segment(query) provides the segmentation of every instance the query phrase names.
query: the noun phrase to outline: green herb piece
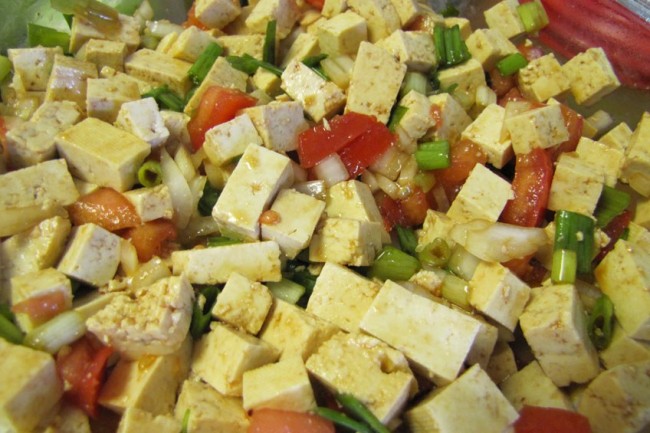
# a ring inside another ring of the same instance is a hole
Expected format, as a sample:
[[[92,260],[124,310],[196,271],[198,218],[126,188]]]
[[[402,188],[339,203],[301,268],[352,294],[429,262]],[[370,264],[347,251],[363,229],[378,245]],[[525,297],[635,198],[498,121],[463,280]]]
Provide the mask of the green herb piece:
[[[420,262],[414,257],[392,246],[388,245],[382,249],[370,269],[370,275],[385,280],[389,280],[402,281],[407,280],[420,269]]]
[[[263,61],[268,63],[274,66],[276,59],[276,32],[277,24],[276,20],[272,20],[267,23],[264,43],[263,48]]]
[[[577,259],[576,252],[572,250],[562,249],[558,249],[553,252],[551,274],[551,280],[557,284],[563,283],[572,284],[575,282],[577,269]]]
[[[187,433],[189,432],[189,428],[190,410],[188,407],[184,412],[184,413],[181,426],[181,433]]]
[[[10,60],[6,56],[0,55],[0,84],[10,73],[12,68],[12,64]]]
[[[536,0],[518,5],[516,9],[527,33],[535,33],[547,26],[549,22],[547,14],[542,4],[539,0]]]
[[[218,247],[237,244],[242,243],[242,241],[237,239],[232,238],[225,236],[214,236],[207,239],[206,245],[209,247]]]
[[[367,425],[357,421],[338,411],[333,409],[322,407],[316,407],[313,411],[314,414],[331,421],[335,424],[342,427],[358,433],[373,433],[372,429]]]
[[[417,238],[414,230],[403,226],[397,225],[395,228],[400,246],[403,251],[411,255],[416,255]]]
[[[438,140],[440,141],[429,142],[420,144],[414,155],[416,161],[420,170],[429,170],[447,168],[450,164],[450,146],[448,140]]]
[[[253,75],[259,67],[265,69],[279,77],[281,77],[283,70],[267,62],[256,59],[247,53],[241,56],[226,56],[226,60],[230,63],[232,67],[248,74],[249,75]]]
[[[195,85],[200,85],[207,75],[215,61],[223,53],[223,48],[215,42],[211,42],[203,51],[188,71],[188,75]]]
[[[320,54],[303,58],[302,63],[309,67],[315,67],[319,65],[321,61],[327,58],[329,56],[326,54],[322,53]]]
[[[554,251],[564,249],[576,252],[577,272],[582,274],[591,272],[591,265],[594,255],[594,221],[591,217],[570,211],[562,210],[558,210],[555,216],[556,233],[555,234]]]
[[[18,328],[14,322],[15,318],[8,305],[4,304],[0,304],[0,337],[12,343],[17,344],[22,344],[24,337],[22,331]]]
[[[387,126],[391,132],[395,132],[395,129],[408,110],[406,106],[397,105],[392,112]]]
[[[57,352],[60,348],[75,341],[86,332],[85,319],[80,313],[74,310],[70,310],[59,314],[53,318],[35,328],[26,335],[23,343],[27,346],[53,354]]]
[[[161,109],[167,109],[178,112],[182,112],[184,108],[185,104],[184,100],[169,89],[167,85],[159,87],[155,88],[141,95],[143,99],[144,98],[149,97],[153,97]]]
[[[190,329],[190,333],[194,340],[198,339],[208,330],[211,319],[211,311],[215,303],[220,292],[219,286],[202,286],[198,291],[197,298],[193,307]]]
[[[631,202],[631,195],[625,192],[606,185],[604,186],[595,211],[596,223],[598,227],[602,228],[606,226],[616,217],[628,208]]]
[[[438,61],[440,67],[450,67],[462,63],[471,57],[467,47],[461,36],[459,25],[455,25],[449,28],[445,28],[441,25],[437,25],[434,29],[434,44]]]
[[[417,253],[417,257],[423,266],[434,267],[444,267],[447,263],[451,255],[451,250],[447,242],[442,238],[438,237],[419,251]]]
[[[442,283],[441,290],[442,297],[455,305],[467,310],[471,309],[468,298],[469,286],[468,282],[462,278],[452,274],[447,274],[444,278]]]
[[[341,404],[343,408],[366,424],[371,427],[372,431],[376,433],[390,433],[390,430],[358,399],[354,395],[344,393],[336,395],[336,400]]]
[[[201,198],[199,199],[197,208],[201,216],[208,216],[212,215],[212,211],[220,195],[220,191],[212,186],[209,182],[206,181]]]
[[[427,76],[419,72],[407,72],[404,78],[402,86],[400,90],[400,96],[403,97],[407,95],[412,90],[424,95],[426,96],[429,85],[428,81]]]
[[[162,168],[160,162],[153,160],[149,160],[142,164],[137,173],[138,182],[145,187],[151,187],[159,185],[162,183]]]
[[[508,76],[513,74],[517,72],[521,69],[525,67],[528,63],[527,59],[520,53],[514,53],[507,56],[499,61],[496,66],[500,73],[504,76]]]
[[[49,47],[54,47],[58,46],[62,48],[64,52],[68,52],[70,41],[70,34],[36,24],[32,23],[28,23],[28,43],[30,47],[40,46]]]
[[[613,330],[614,318],[614,306],[608,295],[602,295],[596,302],[588,318],[588,334],[596,349],[602,350],[608,347],[611,342]]]
[[[267,282],[266,284],[273,296],[291,304],[297,304],[298,302],[306,292],[306,288],[303,286],[287,278],[283,278],[280,282]]]

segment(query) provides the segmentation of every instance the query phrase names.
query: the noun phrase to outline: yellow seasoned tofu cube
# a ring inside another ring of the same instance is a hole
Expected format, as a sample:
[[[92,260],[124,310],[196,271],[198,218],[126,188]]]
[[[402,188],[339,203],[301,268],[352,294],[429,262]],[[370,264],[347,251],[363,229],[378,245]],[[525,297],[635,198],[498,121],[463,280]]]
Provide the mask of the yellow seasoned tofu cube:
[[[502,340],[498,340],[495,345],[486,369],[486,371],[495,384],[500,384],[508,377],[517,372],[517,367],[514,353],[507,342]]]
[[[297,150],[298,138],[299,133],[310,127],[304,117],[303,108],[300,102],[294,101],[288,101],[284,102],[274,101],[268,104],[247,108],[241,111],[249,115],[258,133],[263,140],[264,146],[275,151],[283,154],[288,151]]]
[[[230,162],[236,158],[240,157],[251,143],[259,145],[263,143],[262,139],[259,135],[249,115],[244,113],[231,120],[216,126],[207,131],[205,135],[205,141],[203,147],[208,158],[215,165],[220,166]]]
[[[166,142],[170,134],[159,111],[158,104],[152,96],[131,101],[122,104],[114,123],[115,126],[129,132],[148,143],[153,148],[159,147]]]
[[[273,362],[278,359],[279,353],[277,349],[268,343],[253,336],[231,328],[227,325],[214,321],[211,326],[211,330],[195,343],[191,367],[192,372],[223,394],[229,396],[242,396],[243,376],[245,372]]]
[[[552,52],[539,58],[530,61],[528,65],[518,71],[518,83],[523,95],[527,98],[539,102],[544,102],[551,98],[559,96],[566,92],[570,88],[569,80],[560,64]]]
[[[489,29],[477,29],[465,40],[468,50],[472,57],[480,62],[485,70],[489,70],[493,69],[498,61],[507,56],[518,52],[517,48],[510,40],[497,30]]]
[[[327,217],[314,236],[309,246],[309,260],[317,262],[331,262],[354,266],[367,266],[372,264],[382,245],[382,224],[378,222],[363,221],[346,218],[339,218]]]
[[[158,433],[177,433],[182,427],[181,422],[177,420],[170,415],[155,415],[137,408],[127,408],[120,420],[116,433],[136,433],[148,431],[154,431]]]
[[[568,396],[553,383],[550,378],[546,375],[538,362],[534,360],[526,366],[513,374],[502,382],[499,386],[504,395],[510,402],[516,410],[520,411],[525,405],[531,406],[552,407],[573,411],[573,406]]]
[[[588,50],[575,56],[563,65],[563,70],[569,79],[571,92],[578,104],[591,105],[613,91],[621,85],[609,61],[605,52],[602,48],[589,48]]]
[[[117,71],[123,71],[124,67],[124,59],[128,50],[126,43],[122,41],[115,41],[95,39],[90,39],[83,45],[76,55],[78,59],[95,64],[99,72],[105,65]]]
[[[512,142],[508,139],[502,139],[502,131],[506,112],[504,108],[497,104],[491,104],[486,107],[468,127],[462,132],[461,137],[469,140],[478,145],[488,157],[488,162],[495,167],[500,169],[508,163],[513,156]]]
[[[109,123],[113,123],[117,117],[119,110],[124,103],[140,99],[140,89],[135,81],[125,79],[120,75],[108,78],[87,79],[86,106],[87,116],[99,119]]]
[[[301,14],[295,0],[260,0],[254,5],[250,14],[245,21],[247,27],[255,33],[265,33],[266,29],[267,23],[274,20],[276,21],[276,34],[281,39],[285,38],[290,32]]]
[[[202,97],[209,87],[216,86],[235,89],[245,92],[248,76],[247,74],[232,67],[228,61],[223,57],[218,57],[211,67],[206,76],[187,103],[184,109],[185,113],[191,116],[198,107]]]
[[[645,361],[650,361],[650,343],[646,341],[642,341],[631,338],[618,322],[615,322],[612,332],[612,339],[608,347],[598,353],[605,368],[610,369],[618,365],[627,364]]]
[[[619,150],[611,148],[604,144],[585,137],[581,137],[576,148],[576,152],[581,160],[590,165],[595,172],[602,173],[605,185],[612,187],[616,186],[624,161],[625,157],[623,152]]]
[[[261,59],[263,50],[264,34],[231,34],[217,37],[217,41],[225,49],[225,54],[230,55],[241,56],[246,53],[257,59]]]
[[[271,72],[267,70],[262,68],[258,68],[254,75],[251,78],[251,80],[256,89],[263,91],[266,94],[271,97],[275,97],[279,95],[282,91],[281,86],[281,80],[278,76]]]
[[[400,24],[401,28],[405,28],[414,22],[421,13],[421,3],[416,0],[390,0],[395,9],[398,15],[400,20]]]
[[[191,82],[187,73],[192,64],[188,62],[174,58],[165,54],[149,49],[143,48],[128,56],[125,60],[125,71],[132,76],[151,83],[155,86],[160,86],[167,85],[169,89],[176,93],[182,97],[188,92],[191,86]]]
[[[190,26],[182,31],[174,40],[171,44],[166,53],[172,57],[192,63],[194,63],[205,49],[212,43],[217,43],[217,39],[209,33],[194,26]],[[229,0],[223,3],[230,4]]]
[[[110,28],[104,30],[93,24],[93,22],[80,15],[75,15],[73,18],[71,28],[70,52],[75,53],[90,39],[116,41],[125,43],[129,52],[133,52],[140,44],[141,40],[140,35],[140,22],[137,18],[120,13],[119,18],[119,30],[116,31]]]
[[[626,152],[630,142],[633,132],[627,124],[623,122],[621,122],[597,140],[600,142],[611,148],[617,149],[624,153]]]
[[[544,149],[552,147],[565,141],[569,138],[569,134],[565,124],[560,105],[554,104],[531,110],[505,118],[504,126],[511,138],[513,150],[516,155],[525,154],[538,147]]]
[[[261,283],[252,281],[240,274],[236,273],[232,273],[221,293],[219,295],[216,303],[211,312],[212,316],[235,327],[254,335],[258,333],[262,326],[272,305],[272,295],[269,289]]]
[[[368,41],[374,43],[388,36],[401,27],[400,19],[393,3],[389,0],[348,0],[348,7],[356,13],[366,19],[368,30]]]
[[[524,33],[525,29],[516,9],[519,4],[518,0],[504,0],[497,3],[490,8],[484,11],[484,17],[489,28],[498,30],[500,32],[507,38],[513,38]]]
[[[626,155],[626,159],[623,167],[622,178],[627,183],[636,191],[645,197],[650,197],[650,112],[645,112],[635,130],[630,140]]]
[[[604,180],[604,174],[595,170],[591,165],[587,163],[575,152],[560,154],[554,174],[549,197],[548,208],[552,210],[567,210],[591,216],[596,207],[602,191]]]
[[[54,63],[55,55],[63,55],[63,51],[61,47],[43,47],[42,46],[29,48],[13,48],[7,50],[8,57],[12,63],[14,72],[14,76],[12,85],[18,88],[27,91],[42,91],[46,90],[49,77]]]
[[[282,61],[280,65],[283,68],[287,66],[292,60],[296,59],[300,61],[307,57],[314,56],[320,53],[319,38],[313,34],[304,32],[297,35],[282,58]]]
[[[472,58],[467,61],[459,65],[442,70],[438,74],[441,89],[448,89],[454,87],[453,94],[461,100],[461,104],[465,110],[469,110],[475,102],[476,94],[478,88],[486,85],[485,74],[482,65],[478,60]]]
[[[458,140],[465,128],[471,124],[472,120],[463,107],[453,96],[448,93],[442,93],[428,97],[432,104],[432,110],[440,120],[437,124],[435,129],[432,134],[436,140],[447,140],[452,143]]]
[[[399,61],[407,65],[408,69],[415,71],[426,72],[433,68],[437,67],[437,56],[436,58],[433,39],[430,34],[420,31],[410,31],[396,30],[389,36],[379,41],[377,45],[385,49],[395,56]]]
[[[161,184],[154,187],[142,188],[132,190],[124,193],[125,197],[133,204],[138,215],[143,223],[161,218],[172,219],[173,215],[173,205],[169,189],[165,184]]]
[[[412,89],[399,101],[398,105],[405,107],[407,110],[400,120],[395,128],[395,131],[398,137],[400,150],[410,154],[415,152],[418,140],[426,135],[429,130],[435,126],[435,122],[431,115],[432,102],[424,95]]]
[[[359,15],[351,11],[346,11],[327,20],[318,25],[316,32],[321,52],[330,55],[335,55],[348,54],[353,55],[357,53],[360,43],[367,40],[367,27],[366,20]]]
[[[195,7],[195,13],[198,20],[209,28],[221,29],[234,20],[241,14],[241,7],[239,1],[233,0],[197,0]]]
[[[87,79],[92,78],[97,78],[98,74],[96,66],[92,63],[86,62],[58,54],[56,54],[54,60],[45,95],[45,101],[60,101],[67,100],[75,102],[81,108],[85,108],[85,103],[87,87]]]

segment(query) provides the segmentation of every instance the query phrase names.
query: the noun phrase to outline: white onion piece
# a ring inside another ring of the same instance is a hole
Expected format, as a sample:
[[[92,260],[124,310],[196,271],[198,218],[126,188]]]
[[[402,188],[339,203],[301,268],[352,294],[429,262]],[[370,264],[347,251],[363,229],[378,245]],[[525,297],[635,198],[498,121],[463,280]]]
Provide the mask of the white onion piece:
[[[178,24],[173,23],[167,20],[159,20],[155,21],[148,21],[146,24],[146,31],[150,34],[160,39],[171,33],[175,33],[180,34],[184,30],[182,26]]]
[[[163,183],[168,187],[172,200],[174,210],[175,222],[177,227],[182,228],[186,226],[193,211],[193,199],[192,192],[185,178],[176,163],[166,151],[162,148],[160,161],[161,163]]]
[[[189,186],[192,193],[192,197],[193,201],[192,208],[194,211],[198,212],[198,204],[203,194],[203,191],[207,180],[207,176],[197,176],[189,182]]]
[[[192,181],[198,174],[196,170],[190,153],[184,146],[180,146],[177,151],[174,157],[174,160],[188,183]]]
[[[371,171],[367,170],[365,170],[361,175],[361,181],[368,185],[368,186],[373,194],[380,190],[376,177]]]
[[[327,192],[327,188],[325,182],[321,180],[317,180],[313,181],[301,182],[294,184],[293,188],[297,191],[311,196],[318,199],[325,200]]]
[[[121,243],[120,254],[120,265],[122,269],[127,276],[133,275],[133,274],[137,269],[139,265],[139,259],[138,261],[137,251],[133,245],[129,240],[122,239]]]
[[[369,169],[373,172],[385,176],[389,179],[395,181],[399,174],[402,167],[402,162],[401,153],[395,147],[391,146],[386,151],[382,153],[374,163],[369,166]]]
[[[131,280],[131,289],[134,290],[154,284],[157,280],[171,276],[171,273],[167,264],[159,257],[154,257],[149,261],[141,265],[134,274]]]
[[[181,244],[191,244],[201,237],[212,235],[219,233],[219,227],[216,220],[211,216],[199,216],[191,219],[186,227],[179,233],[178,240]]]
[[[334,153],[319,162],[313,169],[315,176],[319,179],[324,181],[329,188],[339,182],[347,180],[349,176],[348,172],[346,168],[338,154]]]
[[[380,174],[375,174],[375,177],[377,184],[382,191],[392,199],[395,200],[402,198],[402,193],[400,185],[392,181],[386,177]]]
[[[470,222],[454,226],[450,233],[452,240],[463,246],[466,250],[480,259],[495,262],[504,262],[534,253],[541,246],[547,243],[548,239],[544,230],[540,228],[531,228],[502,223],[494,223],[483,220],[474,220]]]

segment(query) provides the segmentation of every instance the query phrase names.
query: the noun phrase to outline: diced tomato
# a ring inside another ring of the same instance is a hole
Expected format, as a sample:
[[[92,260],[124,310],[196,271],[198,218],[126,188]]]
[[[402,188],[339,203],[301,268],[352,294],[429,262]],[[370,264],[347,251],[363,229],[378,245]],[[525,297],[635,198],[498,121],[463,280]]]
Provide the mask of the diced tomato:
[[[169,242],[175,240],[177,236],[177,232],[176,227],[172,221],[164,219],[156,219],[158,220],[149,221],[137,227],[129,229],[124,233],[124,237],[130,240],[136,249],[139,261],[146,262],[155,256],[159,256],[163,255]]]
[[[578,143],[581,138],[584,124],[583,117],[575,111],[563,104],[561,104],[561,109],[565,124],[569,133],[569,138],[565,141],[554,147],[549,149],[548,151],[553,161],[557,160],[557,159],[561,153],[574,151],[577,147]]]
[[[0,116],[0,157],[4,157],[6,159],[8,151],[6,140],[7,127],[3,116]]]
[[[442,126],[442,108],[437,104],[432,104],[429,113],[430,118],[434,121],[435,128],[438,129]]]
[[[507,262],[501,263],[519,278],[531,287],[536,287],[540,286],[546,276],[547,271],[540,263],[533,259],[533,255],[515,259],[513,259]]]
[[[443,169],[434,171],[437,180],[442,186],[450,202],[455,198],[465,181],[476,164],[486,164],[487,160],[487,156],[478,145],[469,140],[463,139],[450,146],[450,167]]]
[[[81,197],[74,203],[67,208],[73,225],[81,225],[87,223],[94,223],[110,231],[114,231],[134,227],[140,224],[140,219],[132,203],[122,194],[114,189],[105,187],[106,188],[100,188],[86,195]]]
[[[15,313],[26,313],[34,323],[39,324],[43,323],[54,317],[67,309],[71,307],[71,300],[66,298],[63,292],[57,290],[28,298],[12,306],[11,311]]]
[[[196,27],[202,30],[209,30],[209,27],[204,24],[196,17],[195,8],[195,3],[194,2],[188,11],[187,18],[185,22],[182,23],[183,27],[188,28],[192,26]]]
[[[333,153],[339,151],[371,128],[377,121],[374,117],[353,112],[350,112],[343,115],[336,116],[326,124],[324,123],[304,131],[299,135],[298,152],[300,163],[303,168],[310,168],[314,166],[323,159]]]
[[[330,421],[313,414],[271,409],[261,409],[253,411],[251,418],[249,427],[247,431],[249,433],[335,433],[334,425]]]
[[[395,143],[395,137],[383,123],[376,122],[371,125],[369,129],[338,152],[351,178],[355,178],[362,173],[365,169],[376,161],[389,147]]]
[[[407,221],[402,212],[402,209],[398,202],[387,195],[384,194],[377,199],[378,205],[386,231],[390,232],[396,225],[407,226]]]
[[[588,419],[579,413],[557,408],[537,407],[531,406],[524,406],[519,415],[520,415],[514,425],[515,433],[591,433],[591,428]]]
[[[553,175],[553,166],[550,158],[546,151],[540,148],[535,148],[531,152],[517,156],[515,167],[515,174],[512,183],[512,188],[514,192],[514,198],[508,201],[501,215],[501,221],[511,224],[527,227],[535,227],[541,225],[548,202]]]
[[[603,231],[610,239],[607,245],[601,249],[595,259],[595,263],[599,263],[614,247],[616,243],[620,238],[628,227],[632,219],[632,212],[628,209],[627,209],[608,223],[603,229]]]
[[[197,150],[202,147],[205,137],[205,133],[210,129],[215,126],[233,119],[240,110],[253,106],[257,103],[257,99],[247,94],[236,89],[225,88],[218,86],[213,86],[208,88],[202,96],[196,113],[194,113],[187,126],[193,148]]]
[[[411,31],[420,31],[428,33],[433,34],[436,24],[439,23],[434,16],[427,13],[424,13],[417,16],[404,30]]]
[[[498,99],[498,105],[505,107],[508,102],[515,101],[522,101],[527,100],[523,96],[520,91],[517,87],[512,87],[510,90]]]
[[[59,351],[56,358],[57,371],[66,384],[65,398],[74,404],[92,417],[96,417],[98,413],[98,407],[97,402],[99,393],[104,377],[107,362],[114,350],[110,347],[94,344],[89,338],[84,336],[70,346]]]
[[[516,82],[515,75],[503,76],[497,68],[493,68],[489,73],[491,87],[499,98],[505,95],[512,89],[516,87]]]
[[[531,43],[522,43],[517,46],[518,51],[526,58],[529,62],[539,58],[545,55],[544,50],[539,46]]]
[[[324,4],[324,0],[305,0],[306,2],[312,6],[320,11],[323,8]]]
[[[414,226],[422,224],[424,222],[427,212],[430,207],[426,194],[419,187],[415,187],[410,195],[398,201],[403,216],[406,221],[408,226]]]

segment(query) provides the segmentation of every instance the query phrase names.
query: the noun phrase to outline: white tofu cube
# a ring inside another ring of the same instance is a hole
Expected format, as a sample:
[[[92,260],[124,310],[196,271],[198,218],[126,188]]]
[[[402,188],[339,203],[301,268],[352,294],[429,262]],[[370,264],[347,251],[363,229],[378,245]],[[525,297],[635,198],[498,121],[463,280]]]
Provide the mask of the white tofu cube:
[[[504,125],[510,135],[513,149],[515,154],[525,154],[536,148],[547,148],[552,147],[565,141],[569,138],[569,134],[565,124],[560,105],[554,104],[524,112],[511,117],[506,117]]]
[[[528,65],[518,71],[517,79],[522,93],[526,98],[539,102],[544,102],[551,98],[562,95],[570,89],[569,81],[562,67],[552,52],[539,58],[530,61]]]
[[[290,159],[273,151],[257,145],[251,144],[247,148],[238,163],[221,193],[213,209],[212,213],[222,233],[248,240],[255,240],[259,238],[260,230],[259,218],[269,206],[279,190],[291,185],[293,181],[293,171]]]
[[[417,387],[414,377],[403,354],[375,338],[361,334],[337,333],[319,347],[317,352],[310,357],[306,364],[308,371],[333,392],[352,394],[367,406],[370,411],[381,421],[386,424],[398,414]]]
[[[345,93],[334,83],[326,80],[319,75],[301,61],[293,60],[287,66],[281,76],[282,80],[281,87],[291,98],[301,103],[304,110],[315,122],[319,122],[326,117],[330,117],[341,110],[345,104],[346,98]]]
[[[127,408],[120,420],[116,433],[136,433],[146,431],[154,431],[158,433],[177,433],[182,427],[181,422],[177,420],[170,415],[154,415],[146,411],[135,408]]]
[[[96,39],[91,39],[86,42],[76,54],[76,57],[81,60],[95,64],[99,72],[105,65],[117,71],[123,71],[124,59],[128,51],[127,44],[122,41],[115,41]]]
[[[280,65],[283,68],[287,66],[292,60],[297,60],[301,61],[306,57],[313,56],[319,54],[320,52],[319,40],[317,36],[313,34],[304,32],[297,35],[282,58],[282,61]]]
[[[422,11],[421,3],[416,0],[390,0],[395,9],[400,19],[400,24],[402,28],[406,28],[411,24],[421,15]]]
[[[468,50],[472,57],[480,62],[485,70],[489,70],[493,69],[498,61],[507,56],[518,52],[516,46],[505,36],[497,30],[489,29],[477,29],[465,40]]]
[[[282,189],[269,210],[275,212],[280,220],[276,222],[261,223],[261,239],[266,240],[275,240],[284,254],[289,258],[294,258],[301,251],[307,247],[311,241],[313,233],[325,207],[324,202],[308,195],[289,189]]]
[[[125,71],[130,75],[148,82],[156,86],[168,85],[169,89],[176,93],[182,97],[188,92],[191,86],[191,82],[187,73],[192,64],[188,62],[174,58],[163,53],[149,49],[143,48],[128,56],[125,60]]]
[[[601,48],[589,48],[588,50],[575,56],[563,65],[563,69],[570,82],[570,90],[578,104],[591,105],[620,86],[620,83],[606,55],[605,51]]]
[[[263,92],[271,98],[279,96],[282,92],[281,85],[281,79],[272,72],[262,68],[258,68],[254,74],[251,78],[251,81],[257,90],[261,90]]]
[[[477,431],[488,433],[503,433],[518,417],[517,412],[503,395],[485,372],[476,364],[454,382],[442,388],[433,391],[420,403],[405,414],[411,431],[415,433],[422,433],[434,431],[441,433],[468,432]],[[471,413],[466,412],[471,407]]]
[[[495,384],[500,384],[508,377],[517,372],[517,367],[514,353],[507,342],[499,340],[495,345],[486,369],[486,371]]]
[[[254,5],[250,14],[245,21],[246,26],[255,33],[265,33],[266,29],[267,23],[274,20],[276,21],[276,34],[281,39],[285,38],[290,32],[301,14],[295,0],[260,0]]]
[[[303,111],[303,107],[300,102],[294,101],[289,101],[285,102],[272,102],[268,104],[244,109],[243,112],[249,115],[255,126],[266,147],[281,153],[297,149],[299,133],[305,130],[309,127],[304,117]]]
[[[176,58],[194,63],[207,47],[212,43],[216,43],[218,40],[207,31],[204,31],[194,26],[187,27],[176,37],[166,53]],[[229,1],[223,1],[227,6],[231,6]],[[237,3],[234,7],[238,7],[240,5]]]
[[[432,102],[424,95],[414,90],[412,90],[399,101],[398,105],[405,107],[407,110],[395,128],[395,132],[397,133],[399,142],[399,148],[408,153],[413,153],[417,148],[417,141],[421,138],[425,136],[428,130],[435,126],[435,122],[431,115]]]
[[[646,199],[637,201],[635,209],[633,218],[633,222],[647,229],[650,229],[650,199]]]
[[[282,277],[281,272],[280,250],[278,244],[272,241],[245,243],[200,249],[176,251],[172,253],[173,272],[177,275],[185,274],[192,284],[210,284],[225,283],[233,272],[239,273],[253,281],[280,281]]]
[[[92,63],[86,62],[62,55],[57,53],[54,58],[54,62],[49,78],[45,95],[45,101],[60,101],[67,100],[75,102],[80,108],[85,108],[85,104],[87,84],[87,79],[92,78],[97,78],[98,74],[96,66]]]
[[[597,376],[599,372],[599,364],[597,354],[588,336],[585,322],[586,318],[577,290],[574,286],[566,284],[535,288],[531,290],[531,299],[520,317],[520,325],[527,341],[545,373],[556,385],[561,387],[574,383],[585,383]]]
[[[585,137],[581,137],[576,148],[576,152],[581,160],[591,166],[593,171],[602,173],[605,185],[615,187],[625,159],[624,153],[619,150],[611,148],[604,144]]]
[[[355,266],[367,266],[372,264],[382,245],[382,223],[356,220],[345,218],[336,218],[328,217],[314,236],[309,246],[309,260],[317,262],[332,262],[340,264]]]
[[[385,49],[407,66],[409,70],[425,72],[437,66],[437,59],[433,40],[430,34],[422,31],[410,31],[396,30],[388,37],[379,41],[377,45]]]
[[[103,28],[94,24],[94,22],[80,15],[74,15],[71,27],[71,38],[69,47],[69,51],[75,53],[90,39],[107,40],[116,41],[125,43],[129,52],[133,51],[139,46],[141,41],[140,34],[141,21],[135,17],[123,14],[119,14],[119,29],[117,30],[110,26]]]
[[[587,215],[591,215],[595,209],[601,194],[604,181],[604,174],[594,169],[590,164],[586,162],[575,152],[561,153],[558,160],[554,174],[549,197],[548,208],[552,210],[567,210]]]
[[[377,222],[382,222],[382,218],[376,202],[368,185],[362,182],[355,180],[340,182],[328,189],[326,199],[326,206],[325,211],[329,217],[354,219],[362,221]]]
[[[441,89],[448,89],[455,85],[453,94],[458,96],[462,106],[465,110],[469,110],[474,105],[477,89],[482,86],[486,86],[485,73],[481,64],[478,60],[472,58],[467,61],[459,65],[446,69],[442,70],[438,73],[438,77]]]
[[[235,0],[197,0],[195,8],[195,13],[198,20],[208,27],[211,28],[221,29],[229,23],[236,19],[241,14],[241,7],[239,2]]]
[[[347,332],[358,332],[360,323],[370,306],[379,289],[379,284],[360,275],[346,267],[328,261],[323,267],[317,279],[308,303],[306,311],[315,315],[336,325]]]
[[[512,142],[509,139],[503,140],[501,135],[504,123],[506,110],[498,104],[491,104],[486,107],[470,125],[462,132],[461,137],[469,140],[478,145],[488,157],[488,162],[496,168],[500,169],[508,163],[513,156]]]
[[[170,134],[159,111],[158,106],[153,97],[148,97],[122,104],[115,122],[115,126],[131,133],[137,137],[150,144],[152,148],[158,147],[166,142]]]
[[[254,410],[264,408],[301,412],[306,412],[315,408],[316,403],[309,377],[302,358],[295,356],[284,358],[276,363],[267,365],[245,372],[243,378],[243,406],[245,410]]]
[[[622,178],[636,191],[645,197],[650,197],[650,177],[649,173],[650,165],[650,112],[645,112],[630,139],[629,146],[627,150],[626,159],[623,167]]]
[[[473,122],[461,104],[448,93],[442,93],[428,97],[432,104],[431,112],[435,113],[433,137],[437,140],[447,140],[452,143],[458,140],[462,132]]]
[[[382,123],[386,123],[389,118],[391,109],[395,102],[407,68],[404,64],[395,59],[389,52],[364,40],[360,45],[354,65],[351,78],[345,112],[351,111],[374,116]],[[369,4],[377,0],[363,0]]]
[[[519,4],[517,0],[504,0],[497,3],[490,8],[484,11],[484,17],[489,28],[498,30],[507,38],[512,38],[520,35],[524,33],[525,29],[516,9]]]
[[[650,343],[631,338],[619,324],[615,322],[612,332],[612,339],[608,347],[598,353],[605,369],[610,369],[618,365],[627,364],[645,361],[650,361]]]
[[[61,47],[45,47],[40,46],[29,48],[13,48],[6,51],[13,66],[14,74],[13,85],[27,91],[42,91],[46,90],[48,81],[54,62],[55,54],[63,55],[63,51]],[[18,87],[17,79],[20,83]]]
[[[336,15],[318,25],[316,32],[320,49],[323,53],[330,55],[356,55],[361,41],[367,41],[367,35],[368,31],[366,21],[363,17],[349,10]],[[300,61],[302,59],[295,59]]]
[[[619,150],[625,154],[628,148],[633,132],[627,124],[623,122],[621,122],[597,140],[602,143],[611,148]]]
[[[217,37],[217,41],[224,49],[226,55],[230,55],[241,56],[246,53],[250,54],[253,58],[261,59],[263,54],[263,44],[265,35],[263,34],[234,34],[224,35]],[[244,27],[243,30],[250,32],[242,23]]]
[[[208,130],[205,135],[205,141],[203,147],[208,158],[215,165],[220,166],[232,160],[241,156],[250,144],[254,144],[261,145],[263,142],[256,129],[249,115],[244,112],[231,120],[216,126]]]
[[[134,206],[137,213],[143,223],[161,218],[172,219],[173,215],[173,205],[169,189],[166,185],[162,184],[154,187],[141,188],[125,192],[124,195]]]
[[[526,405],[531,406],[552,407],[566,410],[573,411],[573,406],[569,398],[551,380],[544,372],[537,361],[533,360],[532,362],[503,381],[499,386],[504,395],[519,412]]]
[[[272,295],[269,289],[261,283],[252,281],[244,276],[237,273],[232,273],[224,288],[217,298],[217,301],[212,310],[212,316],[233,326],[254,335],[258,333],[262,326],[272,305]]]
[[[212,322],[211,331],[203,336],[195,345],[191,367],[192,372],[223,394],[229,396],[241,396],[243,375],[245,372],[275,361],[279,355],[278,350],[264,341],[245,333],[218,322]]]
[[[92,78],[87,80],[86,105],[87,116],[99,119],[112,124],[116,119],[122,104],[140,99],[141,95],[140,89],[135,81],[126,79],[121,75],[117,75],[109,78]]]
[[[391,281],[386,281],[370,306],[360,325],[362,330],[378,338],[403,352],[418,370],[437,384],[442,385],[453,381],[459,373],[478,335],[481,325],[479,321],[465,314],[458,312],[412,292]],[[444,357],[438,356],[442,352],[446,353]]]
[[[390,0],[348,0],[348,7],[356,13],[366,19],[368,30],[368,38],[369,42],[374,43],[388,36],[401,27],[400,18],[393,4]]]

